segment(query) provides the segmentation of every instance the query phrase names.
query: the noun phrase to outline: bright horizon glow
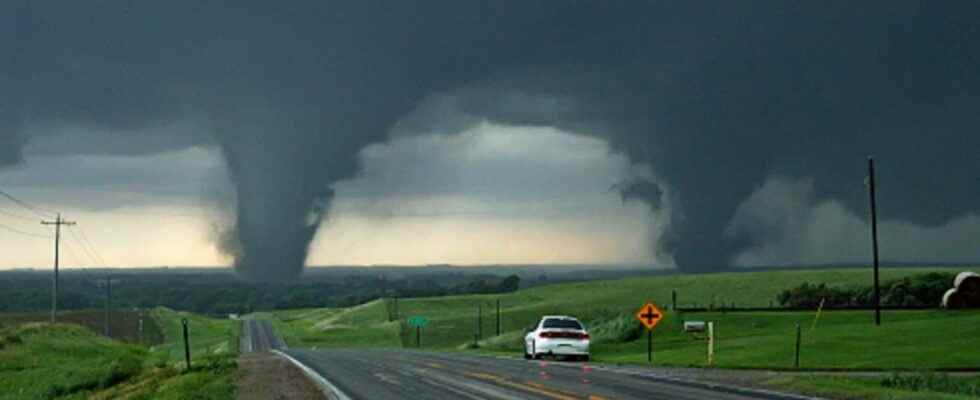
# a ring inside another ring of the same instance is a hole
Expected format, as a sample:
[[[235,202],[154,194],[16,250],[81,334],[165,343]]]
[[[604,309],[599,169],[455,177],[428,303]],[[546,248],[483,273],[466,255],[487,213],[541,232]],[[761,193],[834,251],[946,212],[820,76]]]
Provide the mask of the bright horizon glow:
[[[650,238],[659,229],[645,204],[624,201],[609,187],[637,171],[627,159],[611,152],[602,140],[565,133],[551,128],[502,126],[482,123],[453,136],[429,135],[396,139],[364,148],[361,154],[365,169],[357,178],[335,184],[337,193],[328,215],[310,248],[307,264],[317,266],[405,266],[443,264],[466,266],[493,265],[646,265],[651,263]],[[227,204],[229,185],[218,150],[211,148],[193,148],[148,156],[72,156],[71,161],[27,153],[26,163],[0,172],[0,187],[31,203],[62,211],[66,219],[78,222],[75,235],[63,229],[62,268],[101,267],[97,255],[89,255],[77,230],[83,231],[109,267],[228,267],[233,260],[221,253],[214,242],[220,226],[227,226],[229,209],[217,210],[217,204]],[[53,264],[53,240],[17,235],[0,228],[0,241],[4,246],[0,269],[24,268],[51,269]],[[53,235],[53,229],[35,221],[9,218],[0,213],[0,223],[35,234]],[[0,198],[0,210],[33,217],[30,212]],[[108,205],[105,209],[79,208],[77,204]]]

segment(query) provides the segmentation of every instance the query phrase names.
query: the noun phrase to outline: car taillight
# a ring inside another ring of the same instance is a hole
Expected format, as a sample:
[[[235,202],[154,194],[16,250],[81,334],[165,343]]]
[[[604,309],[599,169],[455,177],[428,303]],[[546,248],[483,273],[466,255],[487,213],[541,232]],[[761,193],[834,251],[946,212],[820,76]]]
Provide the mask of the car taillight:
[[[543,332],[539,333],[539,338],[558,338],[571,339],[588,340],[590,337],[588,333],[566,332]]]

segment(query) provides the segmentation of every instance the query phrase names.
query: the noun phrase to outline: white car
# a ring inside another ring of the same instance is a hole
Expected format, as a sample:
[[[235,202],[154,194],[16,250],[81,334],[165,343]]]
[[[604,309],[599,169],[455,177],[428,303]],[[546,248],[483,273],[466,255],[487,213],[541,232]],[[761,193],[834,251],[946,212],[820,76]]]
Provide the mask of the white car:
[[[589,357],[590,335],[580,321],[575,318],[567,316],[544,316],[534,328],[528,330],[524,338],[524,358],[529,359],[537,359],[546,355],[588,361]]]

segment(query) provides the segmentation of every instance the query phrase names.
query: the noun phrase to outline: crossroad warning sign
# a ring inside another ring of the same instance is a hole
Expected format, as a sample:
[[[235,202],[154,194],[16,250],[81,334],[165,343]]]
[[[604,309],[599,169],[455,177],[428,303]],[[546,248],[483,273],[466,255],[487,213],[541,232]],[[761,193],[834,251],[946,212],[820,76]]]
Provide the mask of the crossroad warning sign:
[[[636,317],[648,330],[652,330],[660,321],[663,317],[663,313],[653,302],[645,304],[636,314]]]

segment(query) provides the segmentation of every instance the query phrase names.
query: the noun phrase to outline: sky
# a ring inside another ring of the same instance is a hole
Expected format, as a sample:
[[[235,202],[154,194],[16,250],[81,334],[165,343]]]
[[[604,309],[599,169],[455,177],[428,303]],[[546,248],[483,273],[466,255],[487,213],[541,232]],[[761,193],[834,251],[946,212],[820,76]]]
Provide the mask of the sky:
[[[111,265],[231,265],[247,280],[293,279],[309,264],[548,263],[628,264],[695,272],[765,265],[866,262],[869,255],[866,157],[877,160],[883,259],[908,262],[980,260],[980,250],[968,238],[975,235],[980,213],[980,115],[974,111],[980,96],[980,4],[973,2],[721,2],[677,1],[621,2],[433,1],[422,4],[381,1],[173,2],[14,0],[0,6],[0,188],[31,204],[66,213]],[[26,218],[32,211],[0,198],[0,224],[29,234],[0,229],[4,246],[0,267],[43,266],[51,261],[42,251],[44,228]]]
[[[638,201],[625,201],[612,187],[645,171],[612,151],[603,141],[550,128],[496,125],[484,122],[453,135],[418,135],[375,144],[361,150],[362,169],[355,178],[338,182],[330,216],[312,244],[309,265],[544,264],[589,264],[648,265],[654,260],[647,239],[658,230],[648,205]],[[219,205],[231,197],[232,188],[218,148],[204,146],[143,156],[44,154],[40,146],[59,147],[57,139],[27,147],[23,164],[0,172],[3,190],[44,209],[59,210],[79,225],[66,229],[66,266],[98,266],[102,260],[115,266],[224,266],[232,262],[215,244],[216,229],[230,217]],[[53,239],[28,236],[0,229],[5,244],[11,244],[3,259],[3,268],[50,266],[52,258]],[[41,226],[33,212],[5,199],[0,200],[0,224],[36,235],[50,235],[53,229]],[[65,140],[83,132],[65,132]],[[540,148],[548,148],[547,156],[541,157]]]

